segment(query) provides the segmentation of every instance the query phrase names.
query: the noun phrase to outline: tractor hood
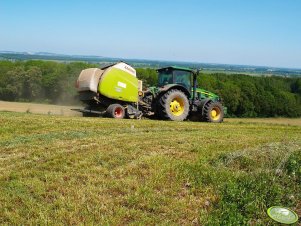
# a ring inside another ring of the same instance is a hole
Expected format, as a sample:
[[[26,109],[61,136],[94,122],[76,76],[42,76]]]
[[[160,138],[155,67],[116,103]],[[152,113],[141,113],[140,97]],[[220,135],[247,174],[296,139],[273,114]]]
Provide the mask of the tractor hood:
[[[211,92],[204,89],[198,88],[196,90],[197,93],[200,97],[202,99],[208,98],[216,101],[220,101],[220,97],[214,93]]]
[[[189,98],[191,98],[193,91],[192,89],[190,94],[185,87],[178,84],[167,84],[167,85],[160,87],[148,87],[148,89],[144,92],[149,92],[156,96],[161,92],[164,92],[172,88],[176,88],[180,90],[186,94]],[[204,99],[207,98],[211,99],[215,101],[219,101],[221,100],[219,96],[214,93],[211,92],[204,89],[198,88],[196,89],[197,97],[198,95],[200,99]]]

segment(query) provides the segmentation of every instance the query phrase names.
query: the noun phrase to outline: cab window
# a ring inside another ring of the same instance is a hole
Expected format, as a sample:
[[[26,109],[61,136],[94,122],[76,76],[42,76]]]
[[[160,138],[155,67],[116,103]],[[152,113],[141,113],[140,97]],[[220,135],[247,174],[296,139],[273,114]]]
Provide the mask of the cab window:
[[[173,82],[173,75],[171,70],[163,70],[165,71],[160,71],[158,77],[158,81],[159,79],[158,84],[159,86],[163,86],[167,84],[172,84]]]
[[[174,72],[175,83],[178,84],[185,86],[189,91],[191,88],[191,72],[176,70]]]

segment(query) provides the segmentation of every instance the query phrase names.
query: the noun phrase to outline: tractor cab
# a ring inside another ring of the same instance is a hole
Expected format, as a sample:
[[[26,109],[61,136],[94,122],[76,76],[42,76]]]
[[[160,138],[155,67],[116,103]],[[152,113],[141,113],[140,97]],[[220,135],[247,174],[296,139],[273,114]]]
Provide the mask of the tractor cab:
[[[172,66],[174,67],[170,67],[162,68],[157,70],[158,74],[158,87],[162,87],[166,85],[172,84],[176,84],[180,85],[184,87],[190,92],[191,89],[192,91],[193,85],[193,76],[196,72],[188,68],[176,67]]]
[[[190,97],[193,101],[197,101],[203,99],[209,98],[216,101],[220,101],[220,98],[215,94],[206,90],[197,87],[197,77],[199,73],[199,70],[194,70],[189,68],[172,66],[170,67],[162,68],[157,70],[158,74],[158,87],[163,87],[167,85],[180,85],[186,90]]]

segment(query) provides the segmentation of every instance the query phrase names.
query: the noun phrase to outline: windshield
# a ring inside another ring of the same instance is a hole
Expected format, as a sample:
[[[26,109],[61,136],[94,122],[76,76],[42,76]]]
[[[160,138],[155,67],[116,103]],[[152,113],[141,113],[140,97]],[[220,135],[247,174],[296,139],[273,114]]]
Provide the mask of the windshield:
[[[164,71],[160,71],[158,77],[158,84],[159,86],[163,86],[167,84],[172,84],[173,82],[173,75],[171,70],[166,70]]]
[[[191,89],[191,72],[187,71],[179,70],[163,70],[159,72],[158,79],[158,84],[159,86],[163,86],[169,84],[179,84],[185,87],[189,90]]]
[[[191,87],[191,72],[183,71],[179,70],[175,70],[174,73],[175,83],[178,84],[185,86],[189,91]]]

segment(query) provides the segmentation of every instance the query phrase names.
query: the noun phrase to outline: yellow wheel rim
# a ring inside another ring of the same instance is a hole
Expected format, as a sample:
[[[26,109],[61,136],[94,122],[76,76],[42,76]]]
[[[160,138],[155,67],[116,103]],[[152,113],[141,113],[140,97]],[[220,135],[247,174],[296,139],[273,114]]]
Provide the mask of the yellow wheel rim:
[[[216,121],[220,119],[221,114],[221,110],[217,107],[213,107],[210,113],[211,113],[211,116],[212,120]]]
[[[182,115],[184,111],[184,101],[180,98],[175,98],[171,101],[170,106],[170,110],[173,115],[178,116]]]

